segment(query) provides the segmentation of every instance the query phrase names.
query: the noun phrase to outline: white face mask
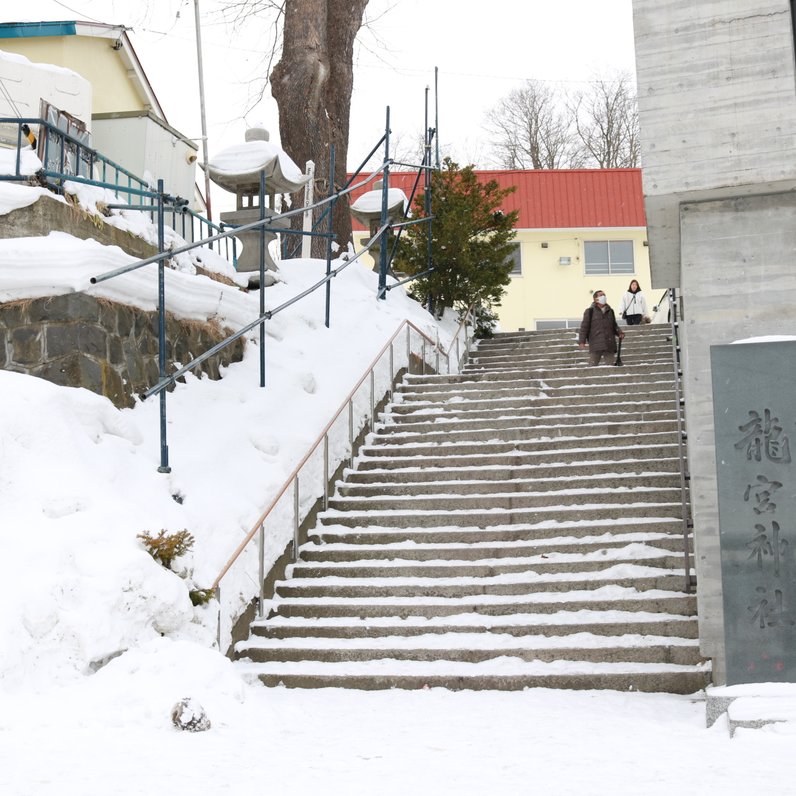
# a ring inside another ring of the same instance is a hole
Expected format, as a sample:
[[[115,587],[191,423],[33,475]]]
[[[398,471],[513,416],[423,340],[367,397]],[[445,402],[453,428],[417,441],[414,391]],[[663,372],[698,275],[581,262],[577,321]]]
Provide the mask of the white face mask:
[[[606,303],[606,296],[604,295],[600,295],[597,300],[600,305],[605,305]]]

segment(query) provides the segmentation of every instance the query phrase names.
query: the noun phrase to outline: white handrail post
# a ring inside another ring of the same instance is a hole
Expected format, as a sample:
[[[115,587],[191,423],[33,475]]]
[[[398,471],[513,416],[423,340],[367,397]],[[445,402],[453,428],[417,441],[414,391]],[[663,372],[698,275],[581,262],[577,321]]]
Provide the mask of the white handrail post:
[[[411,375],[411,327],[407,325],[407,337],[406,341],[407,353],[407,373]]]
[[[222,620],[222,606],[221,587],[219,583],[216,588],[216,598],[218,602],[217,634],[217,641],[218,651],[222,653],[221,642]]]
[[[370,431],[374,431],[375,421],[375,373],[374,369],[371,369],[370,374]]]
[[[350,466],[353,467],[354,453],[354,431],[353,408],[353,396],[349,399],[348,406],[349,440],[350,456]]]
[[[394,351],[393,344],[391,341],[389,352],[389,368],[390,372],[389,381],[389,387],[388,391],[390,403],[393,399],[394,386],[395,382],[394,363]]]
[[[264,612],[263,607],[265,595],[264,592],[265,569],[264,562],[264,522],[260,524],[258,544],[259,548],[258,552],[259,558],[259,592],[258,615],[262,620]]]
[[[323,456],[324,460],[323,467],[323,506],[325,512],[328,509],[329,501],[329,436],[327,432],[324,436]]]
[[[306,161],[305,173],[310,177],[305,186],[304,197],[303,230],[305,234],[302,237],[301,255],[302,259],[308,259],[311,255],[311,249],[312,237],[309,233],[312,229],[312,211],[308,209],[313,203],[314,199],[314,183],[315,165],[313,161]]]
[[[293,561],[297,560],[299,544],[299,477],[297,473],[294,480],[294,512],[293,557]]]

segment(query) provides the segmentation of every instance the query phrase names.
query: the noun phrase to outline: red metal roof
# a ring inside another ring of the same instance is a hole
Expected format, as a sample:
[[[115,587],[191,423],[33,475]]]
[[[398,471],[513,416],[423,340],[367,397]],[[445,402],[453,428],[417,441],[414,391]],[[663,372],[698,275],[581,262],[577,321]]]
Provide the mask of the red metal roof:
[[[520,210],[516,229],[542,229],[610,227],[646,227],[646,222],[640,169],[564,169],[560,170],[477,170],[476,174],[483,181],[496,180],[502,188],[516,185],[516,191],[505,199],[503,210],[507,211]],[[409,197],[416,178],[416,173],[395,171],[390,173],[390,188],[401,187]],[[372,182],[364,189],[359,189],[350,196],[352,202],[365,190],[371,190]],[[362,229],[361,225],[354,221],[354,229]]]

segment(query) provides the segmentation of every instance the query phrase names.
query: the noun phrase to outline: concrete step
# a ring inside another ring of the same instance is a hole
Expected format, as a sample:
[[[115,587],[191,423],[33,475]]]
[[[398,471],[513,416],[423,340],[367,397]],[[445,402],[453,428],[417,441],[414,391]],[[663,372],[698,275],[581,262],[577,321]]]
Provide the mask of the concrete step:
[[[680,486],[663,489],[643,486],[631,489],[623,486],[580,489],[563,489],[553,491],[471,494],[446,494],[414,496],[403,495],[337,496],[330,499],[329,510],[344,512],[433,511],[484,511],[524,509],[548,507],[557,508],[604,504],[615,506],[622,504],[636,505],[649,503],[660,505],[677,503],[681,498]]]
[[[454,451],[454,446],[438,446],[427,448],[410,448],[391,450],[384,446],[364,447],[355,463],[358,470],[386,470],[413,468],[470,468],[470,472],[492,467],[511,468],[534,466],[551,471],[553,467],[571,464],[575,473],[575,467],[589,467],[598,462],[612,471],[623,463],[630,463],[636,472],[644,472],[646,468],[657,469],[660,458],[670,458],[679,451],[676,442],[660,442],[642,447],[622,445],[594,445],[595,440],[579,440],[579,446],[571,447],[558,439],[554,445],[533,442],[482,444],[475,446],[462,446]],[[639,443],[638,437],[634,437],[632,442]]]
[[[508,657],[505,662],[461,663],[450,662],[441,674],[438,662],[399,662],[391,670],[380,661],[354,663],[286,662],[267,663],[239,662],[235,666],[242,675],[258,678],[264,685],[303,688],[350,688],[362,690],[446,688],[450,690],[522,690],[527,688],[608,689],[622,691],[660,692],[691,694],[702,690],[710,682],[710,668],[706,665],[687,666],[674,664],[641,664],[611,663],[596,664],[588,662],[560,661],[549,663],[540,661],[526,662]]]
[[[586,368],[584,373],[563,374],[560,370],[509,371],[469,373],[456,375],[420,376],[405,379],[396,388],[395,393],[402,396],[425,393],[466,396],[469,392],[493,393],[497,390],[505,390],[508,394],[519,389],[545,391],[576,389],[582,394],[600,393],[616,385],[640,387],[648,385],[657,387],[673,383],[672,366],[659,367],[654,370],[640,366],[630,367],[599,366],[594,368]]]
[[[382,481],[375,480],[367,483],[348,479],[336,483],[336,494],[343,497],[353,497],[441,495],[478,495],[507,494],[569,490],[580,490],[593,488],[614,489],[656,488],[661,489],[680,489],[679,474],[673,472],[642,474],[628,473],[607,478],[603,475],[580,476],[553,478],[526,478],[482,480],[477,470],[471,479],[445,480],[426,482],[410,482],[386,479]]]
[[[575,357],[583,358],[584,350],[579,348],[576,334],[570,339],[543,347],[522,345],[480,346],[471,349],[467,364],[475,360],[505,359],[510,357],[536,359],[565,360]],[[655,340],[646,341],[627,334],[622,344],[622,352],[626,350],[642,354],[651,359],[672,359],[672,346],[671,341],[663,337]]]
[[[526,424],[519,423],[514,419],[503,421],[494,421],[490,426],[483,428],[456,428],[454,424],[446,424],[442,427],[429,424],[425,430],[417,431],[402,428],[378,429],[370,439],[371,445],[386,444],[392,445],[470,442],[501,440],[522,440],[585,437],[621,437],[631,435],[676,434],[678,427],[675,419],[639,420],[632,418],[627,419],[597,420],[583,418],[580,422],[572,423],[566,418],[560,418],[558,422],[546,417],[544,421],[532,420]]]
[[[639,591],[658,590],[673,591],[684,590],[684,573],[636,564],[626,565],[616,564],[597,571],[585,572],[573,570],[567,572],[539,574],[533,571],[492,576],[468,578],[464,577],[442,578],[425,577],[347,578],[326,577],[318,578],[294,578],[276,583],[278,598],[331,599],[433,598],[458,598],[484,596],[521,596],[539,593],[564,593],[596,590],[608,586],[633,588]]]
[[[395,577],[450,578],[454,577],[473,578],[485,578],[530,572],[556,574],[575,571],[582,572],[594,572],[611,565],[631,565],[643,562],[645,566],[666,569],[683,569],[683,557],[659,548],[627,545],[623,548],[615,548],[609,551],[604,549],[591,554],[544,554],[533,556],[466,560],[451,558],[441,561],[416,561],[398,558],[372,561],[359,559],[347,562],[331,561],[299,562],[293,566],[291,577],[306,579],[330,577],[342,578],[382,578]]]
[[[514,380],[559,379],[592,379],[595,369],[588,365],[588,352],[583,350],[580,359],[565,363],[555,360],[515,360],[512,364],[500,366],[496,364],[485,367],[466,367],[460,374],[438,374],[414,375],[407,379],[407,384],[428,383],[468,383],[472,381],[503,382],[510,378]],[[611,375],[618,377],[641,377],[654,378],[673,372],[673,364],[671,358],[665,358],[650,360],[646,357],[634,359],[622,346],[622,365],[616,366],[613,361],[600,367],[596,372],[601,373],[609,367],[616,372]]]
[[[667,504],[660,507],[645,507],[650,513],[642,515],[633,510],[630,516],[621,516],[624,508],[600,507],[600,511],[576,510],[567,509],[550,514],[531,511],[506,512],[498,509],[491,518],[481,515],[465,512],[453,517],[451,512],[439,512],[430,517],[427,511],[412,515],[395,511],[390,515],[372,515],[352,512],[324,513],[321,523],[309,532],[309,537],[320,542],[356,544],[387,544],[399,542],[430,543],[514,542],[570,536],[593,536],[605,531],[613,534],[647,532],[682,534],[681,504]],[[542,517],[534,523],[529,517]],[[506,522],[506,518],[513,518],[514,522]]]
[[[515,540],[480,540],[469,534],[462,540],[446,537],[449,541],[435,542],[415,542],[395,541],[380,543],[369,543],[358,541],[321,541],[322,534],[313,535],[313,541],[302,545],[299,552],[299,563],[323,563],[356,562],[364,566],[371,562],[432,562],[438,564],[449,560],[475,562],[523,557],[547,558],[554,562],[560,556],[576,555],[587,556],[592,555],[621,556],[621,550],[631,545],[640,545],[669,553],[682,560],[684,543],[681,523],[672,523],[667,526],[656,525],[659,530],[648,530],[649,525],[639,525],[640,529],[618,533],[604,532],[591,535],[587,533],[579,536],[555,536]],[[693,549],[689,541],[689,552]]]
[[[665,409],[645,411],[630,409],[608,412],[583,411],[579,412],[561,408],[556,412],[550,410],[543,412],[524,410],[494,410],[483,412],[478,416],[469,415],[461,416],[451,412],[404,414],[399,415],[383,414],[380,425],[376,427],[376,434],[383,436],[406,433],[421,433],[445,431],[467,432],[495,428],[519,428],[546,424],[565,425],[616,423],[676,422],[676,411],[673,406]]]
[[[238,653],[254,662],[319,661],[333,662],[389,660],[394,661],[450,661],[474,663],[508,657],[526,661],[552,662],[563,658],[569,661],[661,663],[683,665],[697,665],[700,661],[698,642],[692,639],[653,636],[649,637],[627,634],[619,636],[600,636],[584,633],[561,637],[539,636],[504,636],[462,633],[454,637],[434,635],[409,637],[382,637],[375,644],[373,639],[346,639],[343,643],[336,639],[275,639],[253,637],[237,646]]]
[[[599,411],[603,407],[611,407],[610,411],[624,411],[654,401],[667,401],[674,407],[675,395],[673,384],[668,384],[666,388],[628,394],[628,390],[620,390],[617,386],[598,395],[579,394],[575,391],[568,391],[566,395],[559,392],[549,395],[539,391],[517,390],[511,392],[501,391],[487,398],[452,396],[446,394],[445,400],[427,400],[427,396],[420,395],[396,397],[396,401],[389,406],[388,414],[393,417],[403,414],[423,413],[428,414],[452,412],[469,416],[469,412],[497,412],[508,409],[543,410],[549,407],[559,412],[568,408],[572,411]]]
[[[470,613],[437,618],[415,617],[396,619],[389,617],[374,617],[367,619],[352,617],[309,619],[298,617],[287,618],[278,616],[252,622],[252,635],[269,638],[357,638],[410,637],[433,634],[449,636],[458,633],[468,634],[475,633],[517,636],[556,636],[584,633],[613,636],[631,633],[642,635],[698,639],[698,623],[695,618],[676,614],[620,611],[606,612],[581,610],[572,612],[560,611],[548,614],[521,614],[514,616],[490,616]]]
[[[642,590],[613,585],[587,591],[541,592],[508,597],[499,595],[478,595],[456,598],[434,597],[387,597],[376,599],[363,599],[339,597],[319,600],[303,598],[281,598],[273,602],[272,609],[275,615],[283,617],[358,617],[362,618],[381,617],[440,617],[469,613],[497,616],[515,616],[525,614],[546,614],[561,611],[622,611],[678,614],[691,617],[696,613],[696,598],[676,591],[660,590]]]
[[[541,344],[532,342],[528,343],[484,341],[475,346],[471,347],[470,356],[485,356],[505,354],[546,356],[557,356],[562,353],[581,352],[578,346],[578,334],[574,330],[570,336]],[[661,335],[654,337],[649,337],[626,333],[622,346],[637,349],[646,353],[660,351],[671,353],[672,343],[668,335]]]
[[[594,432],[595,429],[552,427],[527,438],[513,437],[505,440],[498,438],[472,441],[430,442],[408,441],[403,444],[388,438],[370,437],[369,442],[360,449],[362,458],[460,457],[465,456],[489,457],[498,454],[527,453],[564,456],[568,453],[576,452],[585,453],[596,450],[603,450],[607,456],[618,449],[637,451],[639,458],[654,458],[645,456],[645,451],[656,451],[666,445],[676,445],[677,437],[673,429],[649,433],[627,429],[617,433],[583,434],[584,430]]]
[[[497,333],[492,337],[478,340],[475,349],[479,351],[502,348],[531,348],[536,347],[546,350],[561,345],[568,345],[577,340],[579,331],[576,327],[567,329],[502,333]],[[622,327],[626,334],[625,341],[644,341],[645,345],[653,345],[660,341],[669,339],[671,335],[671,328],[669,324],[654,324],[635,327]]]
[[[605,379],[603,384],[583,384],[575,383],[552,387],[544,380],[511,381],[511,386],[495,382],[489,383],[473,383],[468,387],[459,390],[450,385],[426,385],[423,389],[396,391],[393,400],[397,405],[422,403],[443,404],[464,404],[469,401],[485,402],[494,406],[496,401],[540,399],[550,399],[554,396],[554,402],[564,405],[573,397],[577,398],[576,403],[587,403],[593,400],[602,402],[614,395],[621,396],[626,401],[629,396],[640,401],[646,401],[666,391],[668,396],[674,396],[674,380],[670,376],[652,381]]]
[[[376,510],[329,510],[319,513],[319,522],[324,527],[323,536],[329,536],[330,526],[383,528],[387,527],[416,532],[421,529],[452,527],[460,529],[469,528],[494,530],[496,526],[530,525],[544,523],[603,521],[619,524],[633,520],[648,519],[677,520],[683,515],[681,501],[620,503],[615,501],[602,503],[595,500],[567,506],[552,506],[498,508],[490,509],[409,509],[405,508]]]
[[[568,405],[543,405],[532,400],[521,402],[517,406],[505,405],[501,402],[485,408],[459,407],[455,404],[414,406],[408,407],[409,411],[392,411],[397,405],[391,405],[381,416],[384,429],[448,423],[472,424],[473,428],[484,427],[498,419],[503,420],[517,419],[522,421],[555,419],[564,417],[571,418],[574,423],[576,418],[616,420],[632,416],[639,420],[658,419],[668,419],[676,416],[676,406],[673,398],[667,401],[628,402],[624,404],[612,403],[587,403]]]
[[[391,482],[398,488],[405,484],[425,484],[433,487],[436,482],[449,484],[464,481],[484,482],[488,481],[521,483],[535,478],[543,482],[565,478],[580,479],[592,479],[602,474],[607,484],[624,484],[624,478],[652,478],[659,474],[678,474],[679,483],[679,460],[673,456],[666,457],[660,456],[653,461],[628,457],[632,452],[623,448],[615,458],[604,455],[600,459],[592,453],[588,460],[577,460],[560,463],[550,462],[532,463],[504,466],[505,455],[493,457],[497,464],[483,463],[471,461],[461,466],[425,466],[421,468],[412,464],[402,469],[400,459],[383,468],[378,467],[380,458],[366,463],[374,465],[345,471],[346,484],[353,485]]]
[[[523,372],[543,371],[565,373],[574,370],[582,373],[584,368],[588,366],[588,351],[576,348],[571,352],[563,352],[550,356],[518,353],[483,357],[471,357],[462,370],[463,375],[486,373],[498,373],[508,370]],[[622,363],[621,367],[651,372],[673,367],[672,349],[657,352],[643,351],[626,348],[624,344],[621,353]]]

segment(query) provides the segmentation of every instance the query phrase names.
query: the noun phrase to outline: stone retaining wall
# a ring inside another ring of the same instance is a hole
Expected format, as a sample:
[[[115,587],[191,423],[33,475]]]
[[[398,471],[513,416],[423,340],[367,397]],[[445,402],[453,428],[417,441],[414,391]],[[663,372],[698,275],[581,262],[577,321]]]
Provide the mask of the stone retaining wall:
[[[0,368],[40,377],[59,385],[84,387],[107,397],[119,408],[133,406],[134,397],[158,382],[158,314],[79,293],[58,296],[0,304]],[[229,334],[214,324],[180,320],[167,315],[166,329],[167,347],[167,372],[173,372],[173,362],[184,364],[222,340]],[[194,370],[194,375],[204,374],[212,379],[220,379],[219,366],[242,360],[244,343],[238,340]]]
[[[12,211],[2,216],[0,227],[0,238],[36,237],[49,235],[54,230],[65,232],[82,240],[93,239],[107,245],[116,245],[128,254],[139,259],[145,259],[157,253],[157,248],[128,231],[120,229],[104,222],[101,217],[91,215],[72,205],[53,197],[42,195],[32,204]]]

